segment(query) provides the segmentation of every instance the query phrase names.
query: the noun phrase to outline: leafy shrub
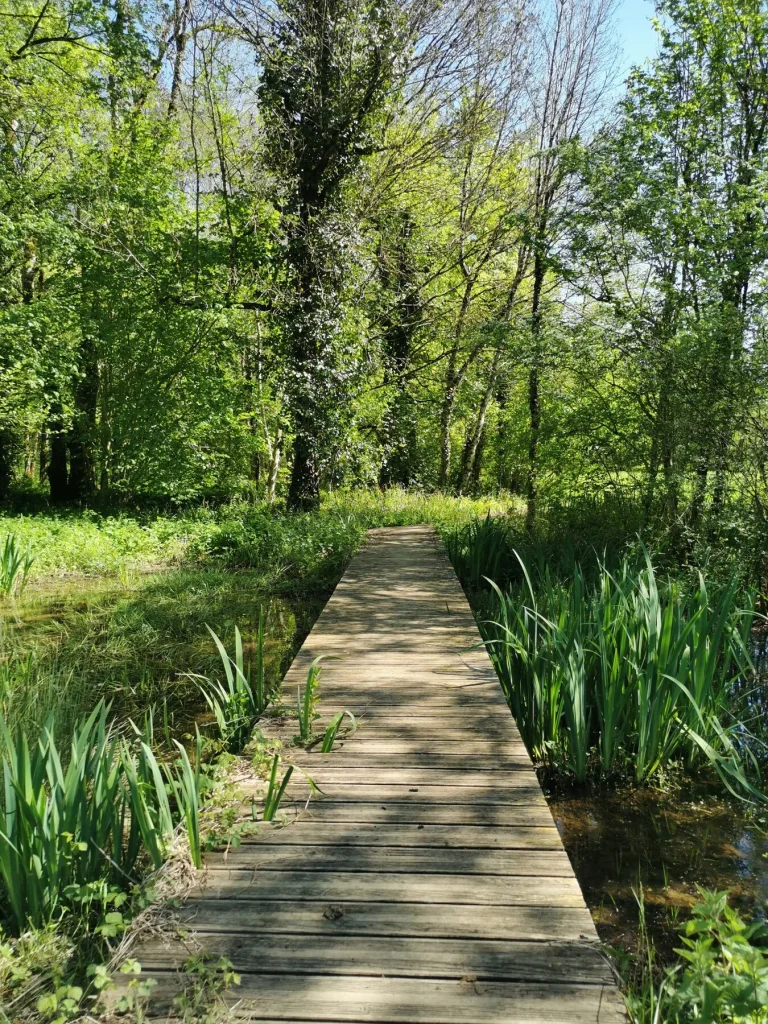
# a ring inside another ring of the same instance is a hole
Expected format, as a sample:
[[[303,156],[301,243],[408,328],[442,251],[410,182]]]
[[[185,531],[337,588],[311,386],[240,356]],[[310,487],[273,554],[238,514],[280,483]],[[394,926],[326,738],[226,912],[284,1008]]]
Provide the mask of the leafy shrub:
[[[700,889],[701,902],[695,906],[691,919],[682,927],[683,947],[676,951],[683,961],[667,971],[662,983],[657,986],[650,981],[638,992],[630,993],[627,1000],[631,1016],[636,1024],[755,1024],[768,1023],[768,954],[765,947],[768,937],[768,927],[763,923],[746,924],[735,910],[728,906],[726,892],[708,892]]]

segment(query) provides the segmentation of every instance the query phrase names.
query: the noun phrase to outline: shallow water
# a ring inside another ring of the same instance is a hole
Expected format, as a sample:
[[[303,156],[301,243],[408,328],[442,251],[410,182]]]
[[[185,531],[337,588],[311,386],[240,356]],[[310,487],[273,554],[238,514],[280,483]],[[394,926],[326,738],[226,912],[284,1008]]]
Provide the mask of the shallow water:
[[[134,575],[122,581],[113,578],[59,579],[30,587],[20,600],[0,604],[0,706],[14,720],[25,721],[30,728],[40,725],[51,711],[65,732],[74,718],[91,709],[102,696],[112,703],[114,715],[141,719],[149,706],[165,709],[160,713],[177,736],[188,730],[205,704],[194,674],[221,676],[220,661],[207,626],[220,635],[228,650],[234,650],[234,626],[241,630],[246,663],[254,656],[260,613],[264,618],[265,680],[268,688],[278,683],[323,606],[324,594],[301,599],[264,593],[262,577],[248,571],[172,570]]]
[[[680,945],[678,928],[697,900],[697,886],[731,892],[732,901],[749,919],[768,916],[768,813],[752,813],[700,787],[680,790],[626,789],[597,794],[547,793],[551,809],[603,942],[619,950],[638,950],[638,897],[642,891],[649,933],[662,959],[671,962],[674,948]]]

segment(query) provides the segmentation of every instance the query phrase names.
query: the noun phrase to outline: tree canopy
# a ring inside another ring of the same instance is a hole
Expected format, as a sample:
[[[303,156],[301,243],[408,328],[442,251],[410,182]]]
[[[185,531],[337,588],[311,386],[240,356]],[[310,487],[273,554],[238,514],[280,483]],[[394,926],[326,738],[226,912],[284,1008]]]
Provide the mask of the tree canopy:
[[[0,21],[0,495],[39,490],[56,503],[92,504],[149,495],[177,500],[240,491],[311,508],[322,490],[343,485],[406,485],[466,492],[512,490],[526,497],[531,526],[539,503],[586,492],[622,494],[682,538],[687,529],[739,519],[740,528],[763,529],[766,497],[765,283],[767,266],[768,13],[760,0],[658,0],[659,55],[617,83],[611,0],[499,0],[447,1],[262,0],[21,0]]]

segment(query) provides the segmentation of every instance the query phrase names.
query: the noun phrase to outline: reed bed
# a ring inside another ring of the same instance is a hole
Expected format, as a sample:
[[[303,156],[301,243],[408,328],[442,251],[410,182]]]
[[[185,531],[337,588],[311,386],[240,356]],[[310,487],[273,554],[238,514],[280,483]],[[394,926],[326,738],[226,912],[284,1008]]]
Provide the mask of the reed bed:
[[[567,576],[556,576],[543,560],[530,567],[513,549],[514,566],[496,524],[478,521],[449,542],[449,552],[474,596],[484,583],[486,595],[476,600],[483,635],[524,740],[535,760],[578,782],[628,776],[641,785],[675,764],[692,773],[705,766],[714,769],[728,790],[741,798],[763,801],[758,764],[749,732],[732,711],[734,689],[755,674],[750,653],[750,636],[756,617],[754,594],[742,590],[737,579],[712,589],[702,574],[680,580],[660,573],[646,548],[619,559],[613,572],[597,558],[587,571],[577,562]],[[503,588],[491,577],[494,570],[509,582]]]

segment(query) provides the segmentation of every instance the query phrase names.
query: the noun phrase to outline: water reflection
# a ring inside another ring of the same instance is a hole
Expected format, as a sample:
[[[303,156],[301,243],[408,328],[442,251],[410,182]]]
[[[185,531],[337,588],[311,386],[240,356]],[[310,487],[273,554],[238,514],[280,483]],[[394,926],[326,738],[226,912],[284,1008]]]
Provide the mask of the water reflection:
[[[549,804],[603,941],[615,947],[636,950],[638,933],[638,896],[642,888],[646,906],[646,917],[651,936],[661,955],[671,960],[673,948],[679,945],[678,925],[697,900],[697,885],[712,889],[729,889],[733,902],[750,917],[765,917],[768,910],[768,815],[748,812],[705,789],[693,787],[667,792],[646,788],[620,790],[593,795],[548,793]]]

